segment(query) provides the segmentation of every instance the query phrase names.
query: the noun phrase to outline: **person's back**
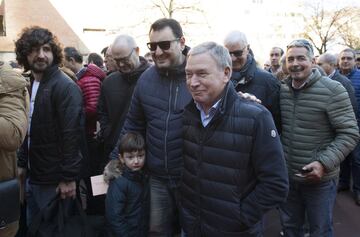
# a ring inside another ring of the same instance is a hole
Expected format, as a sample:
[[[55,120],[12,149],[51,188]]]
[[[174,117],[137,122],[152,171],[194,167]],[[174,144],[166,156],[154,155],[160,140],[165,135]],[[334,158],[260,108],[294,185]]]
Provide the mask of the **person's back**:
[[[28,123],[29,101],[29,96],[26,88],[27,83],[20,73],[15,72],[10,66],[0,61],[0,187],[3,181],[7,181],[17,177],[16,155],[16,151],[20,146],[25,136]],[[18,222],[11,223],[0,223],[0,236],[5,237],[11,237],[15,235],[17,230]],[[3,205],[10,205],[7,203],[0,203],[0,209],[4,210],[5,209]],[[10,197],[11,193],[0,194],[3,195],[9,195],[10,199],[17,199],[20,197]],[[7,218],[5,215],[0,218]],[[17,206],[21,206],[19,202]]]

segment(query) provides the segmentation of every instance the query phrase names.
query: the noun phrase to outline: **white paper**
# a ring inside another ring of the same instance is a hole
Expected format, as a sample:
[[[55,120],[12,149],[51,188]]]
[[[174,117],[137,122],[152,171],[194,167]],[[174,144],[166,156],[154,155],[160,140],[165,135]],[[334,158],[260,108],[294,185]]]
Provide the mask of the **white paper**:
[[[105,194],[107,193],[108,185],[104,180],[104,176],[102,175],[97,175],[99,176],[94,176],[90,177],[91,181],[91,184],[93,196],[95,196]]]

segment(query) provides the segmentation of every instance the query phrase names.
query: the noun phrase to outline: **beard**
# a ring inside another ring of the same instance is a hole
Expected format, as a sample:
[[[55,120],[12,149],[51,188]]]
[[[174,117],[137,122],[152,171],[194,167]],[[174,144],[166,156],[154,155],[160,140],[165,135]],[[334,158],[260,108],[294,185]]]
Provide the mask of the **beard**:
[[[35,61],[30,64],[29,63],[30,70],[36,73],[43,73],[45,71],[51,66],[47,60],[43,59],[38,59]]]

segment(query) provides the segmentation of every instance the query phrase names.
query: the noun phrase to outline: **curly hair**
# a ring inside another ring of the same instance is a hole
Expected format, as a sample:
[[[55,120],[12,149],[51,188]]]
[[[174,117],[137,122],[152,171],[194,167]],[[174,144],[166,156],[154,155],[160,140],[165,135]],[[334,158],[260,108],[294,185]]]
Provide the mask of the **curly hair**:
[[[25,71],[30,70],[30,66],[27,60],[27,56],[31,53],[34,48],[38,48],[45,44],[49,44],[52,50],[53,56],[53,65],[58,65],[62,63],[63,58],[63,54],[61,45],[55,35],[47,29],[36,26],[31,27],[27,27],[22,30],[20,37],[15,43],[15,47],[16,59],[20,65],[24,66]]]

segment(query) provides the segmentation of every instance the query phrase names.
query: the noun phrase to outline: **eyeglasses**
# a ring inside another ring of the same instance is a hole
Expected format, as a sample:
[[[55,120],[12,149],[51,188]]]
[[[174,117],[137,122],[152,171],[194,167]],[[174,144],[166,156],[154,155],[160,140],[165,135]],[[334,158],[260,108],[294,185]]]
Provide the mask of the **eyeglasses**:
[[[133,48],[128,56],[120,58],[117,58],[113,57],[114,61],[118,64],[123,63],[127,63],[129,60],[135,49],[136,48]]]
[[[357,60],[355,61],[360,62],[360,57],[355,59]]]
[[[244,51],[245,50],[247,46],[246,45],[243,49],[239,50],[232,51],[230,52],[229,50],[229,53],[230,55],[235,57],[238,58],[242,56]]]
[[[175,38],[177,39],[167,41],[151,42],[147,43],[147,47],[148,47],[150,51],[155,51],[159,45],[160,49],[164,50],[168,50],[170,48],[171,44],[171,42],[177,41],[181,38]]]

